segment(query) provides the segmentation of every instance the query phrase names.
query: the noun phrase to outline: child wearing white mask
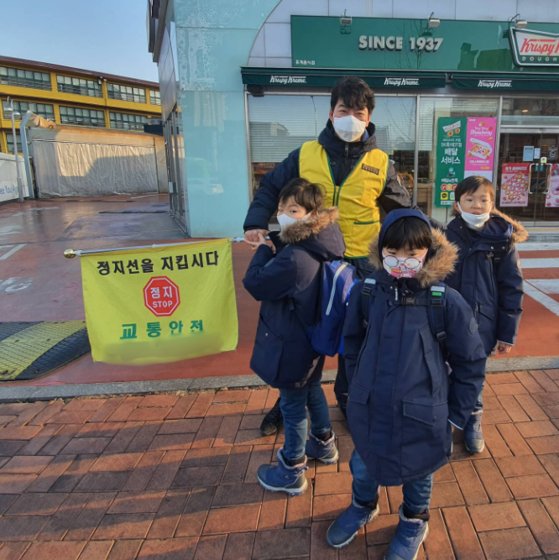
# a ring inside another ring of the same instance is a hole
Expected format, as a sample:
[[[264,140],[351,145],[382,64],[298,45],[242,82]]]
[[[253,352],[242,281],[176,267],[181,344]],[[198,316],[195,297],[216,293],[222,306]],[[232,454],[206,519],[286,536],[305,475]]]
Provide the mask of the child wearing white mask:
[[[445,281],[462,294],[474,312],[487,357],[493,352],[508,353],[514,344],[522,311],[523,290],[522,285],[522,275],[515,243],[523,241],[527,238],[527,233],[523,226],[495,208],[495,188],[489,180],[480,176],[471,176],[458,183],[455,192],[454,218],[447,226],[446,237],[459,248],[459,255],[455,270]],[[482,452],[485,446],[481,425],[483,406],[481,391],[474,411],[464,431],[464,443],[467,451],[473,454]]]
[[[265,489],[295,495],[303,493],[308,485],[305,475],[308,458],[327,464],[337,463],[338,455],[326,400],[321,385],[324,357],[313,351],[306,328],[314,324],[320,291],[320,275],[322,262],[342,258],[345,248],[342,234],[336,221],[338,213],[337,208],[324,208],[324,199],[321,186],[298,177],[290,181],[280,192],[277,217],[282,231],[270,233],[269,243],[260,232],[258,241],[247,241],[256,251],[243,280],[244,287],[256,299],[262,302],[250,368],[266,382],[280,391],[280,406],[284,424],[285,440],[277,454],[278,464],[262,464],[257,471],[257,480]]]

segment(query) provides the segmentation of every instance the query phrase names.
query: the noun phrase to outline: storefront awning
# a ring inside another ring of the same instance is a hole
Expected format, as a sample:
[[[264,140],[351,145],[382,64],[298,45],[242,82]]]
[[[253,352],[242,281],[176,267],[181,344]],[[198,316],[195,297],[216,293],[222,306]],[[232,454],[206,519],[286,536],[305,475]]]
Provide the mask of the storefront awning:
[[[559,91],[559,76],[537,73],[532,73],[523,75],[513,74],[500,74],[494,73],[490,74],[474,73],[452,73],[450,76],[450,83],[453,88],[482,91],[534,91],[540,92]]]
[[[279,68],[241,67],[243,84],[247,85],[249,90],[254,89],[261,90],[270,88],[291,89],[318,88],[332,88],[336,81],[343,76],[354,75],[358,76],[367,82],[373,89],[410,90],[427,90],[445,87],[446,74],[442,72],[385,71],[375,71],[340,69],[308,68]]]

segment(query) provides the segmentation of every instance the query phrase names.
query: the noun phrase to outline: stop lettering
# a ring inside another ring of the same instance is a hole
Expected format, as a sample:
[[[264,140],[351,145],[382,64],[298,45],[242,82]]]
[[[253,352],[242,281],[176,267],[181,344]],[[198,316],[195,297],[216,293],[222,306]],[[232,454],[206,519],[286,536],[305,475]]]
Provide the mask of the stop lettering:
[[[180,304],[180,296],[178,286],[166,276],[158,276],[150,279],[143,289],[144,295],[144,305],[156,316],[171,316]]]

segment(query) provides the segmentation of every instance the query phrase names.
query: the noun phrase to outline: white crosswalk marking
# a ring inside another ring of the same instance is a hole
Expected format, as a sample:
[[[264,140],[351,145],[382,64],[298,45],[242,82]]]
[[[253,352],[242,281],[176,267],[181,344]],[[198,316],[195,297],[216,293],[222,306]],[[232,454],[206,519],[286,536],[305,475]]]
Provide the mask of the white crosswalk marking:
[[[559,316],[559,302],[558,302],[541,291],[533,284],[534,280],[524,280],[524,290],[525,294],[541,304],[557,316]]]
[[[26,246],[24,245],[26,244],[20,244],[16,245],[12,245],[0,246],[0,254],[4,249],[6,252],[0,255],[0,260],[6,260],[15,253],[19,250]]]

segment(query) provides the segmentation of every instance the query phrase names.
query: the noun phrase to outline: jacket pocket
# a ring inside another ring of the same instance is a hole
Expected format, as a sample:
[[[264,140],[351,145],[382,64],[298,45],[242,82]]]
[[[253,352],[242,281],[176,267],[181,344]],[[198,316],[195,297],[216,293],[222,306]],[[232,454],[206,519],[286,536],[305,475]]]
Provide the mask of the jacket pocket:
[[[283,340],[272,332],[260,316],[255,339],[255,342],[250,364],[251,369],[269,385],[275,386],[279,373],[281,360],[283,352]]]
[[[402,442],[402,477],[419,476],[441,465],[450,454],[451,436],[450,425],[448,421],[448,406],[447,402],[435,404],[429,401],[412,401],[403,401]]]

